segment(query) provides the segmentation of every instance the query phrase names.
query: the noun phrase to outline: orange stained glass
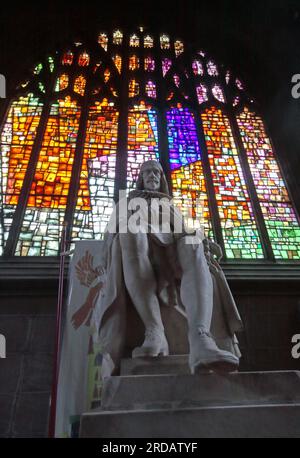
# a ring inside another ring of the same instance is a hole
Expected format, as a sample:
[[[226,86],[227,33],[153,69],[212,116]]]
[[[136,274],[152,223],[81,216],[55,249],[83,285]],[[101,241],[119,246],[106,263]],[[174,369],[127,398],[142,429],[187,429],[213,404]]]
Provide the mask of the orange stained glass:
[[[28,206],[42,207],[47,208],[65,208],[69,190],[79,125],[80,110],[75,101],[70,100],[70,96],[52,104],[41,149],[39,155],[34,178],[30,192]]]
[[[110,70],[108,69],[107,68],[104,72],[104,82],[106,83],[110,78]]]
[[[82,75],[81,75],[77,77],[74,82],[74,91],[82,96],[83,96],[85,92],[86,80]]]
[[[130,98],[134,97],[139,94],[139,84],[135,79],[131,79],[129,83],[129,96]]]
[[[139,68],[139,58],[135,55],[131,55],[129,58],[129,70],[135,70]]]
[[[8,115],[1,134],[2,166],[2,191],[4,195],[4,200],[5,204],[11,204],[16,205],[21,191],[24,179],[31,153],[40,119],[42,109],[42,105],[36,97],[35,99],[31,93],[25,97],[21,97],[17,100],[13,102],[9,110]]]
[[[69,78],[67,74],[63,74],[59,76],[56,82],[55,88],[55,92],[58,92],[63,90],[67,88],[69,83]]]

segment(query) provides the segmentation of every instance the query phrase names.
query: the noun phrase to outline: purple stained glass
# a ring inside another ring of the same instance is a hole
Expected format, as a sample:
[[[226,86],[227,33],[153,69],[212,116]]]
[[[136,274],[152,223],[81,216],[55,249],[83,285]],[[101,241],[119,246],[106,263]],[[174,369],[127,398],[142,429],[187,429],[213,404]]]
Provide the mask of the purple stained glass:
[[[170,164],[171,170],[193,163],[193,162],[201,160],[201,155],[197,135],[194,116],[188,108],[172,108],[167,112],[168,138],[169,146]]]

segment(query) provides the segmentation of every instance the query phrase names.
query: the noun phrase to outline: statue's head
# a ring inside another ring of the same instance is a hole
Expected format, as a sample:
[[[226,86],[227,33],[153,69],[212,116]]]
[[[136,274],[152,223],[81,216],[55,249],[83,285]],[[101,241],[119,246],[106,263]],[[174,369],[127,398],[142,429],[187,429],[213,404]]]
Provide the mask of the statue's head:
[[[140,171],[136,185],[136,189],[138,190],[157,191],[166,194],[170,195],[166,178],[161,165],[158,161],[153,160],[149,160],[144,162],[141,166]]]

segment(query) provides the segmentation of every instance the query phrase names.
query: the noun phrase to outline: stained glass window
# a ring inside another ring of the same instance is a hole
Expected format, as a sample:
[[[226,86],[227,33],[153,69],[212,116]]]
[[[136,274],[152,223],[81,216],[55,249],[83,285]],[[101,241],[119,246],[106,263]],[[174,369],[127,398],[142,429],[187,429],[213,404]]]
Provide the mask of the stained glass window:
[[[120,30],[116,30],[113,34],[113,44],[117,45],[121,45],[123,40],[123,34]]]
[[[55,91],[58,92],[67,88],[69,83],[69,78],[67,74],[62,74],[57,80],[55,88]]]
[[[224,239],[226,252],[228,258],[247,259],[254,259],[263,257],[262,249],[245,180],[237,150],[231,129],[228,117],[219,109],[212,107],[204,111],[201,116],[203,125],[210,164]]]
[[[210,76],[218,76],[218,72],[216,64],[211,60],[209,62],[208,60],[207,67],[207,71]]]
[[[132,189],[134,183],[136,182],[140,167],[143,162],[147,160],[159,160],[158,147],[157,120],[156,112],[149,106],[142,102],[129,111],[128,122],[128,151],[127,174],[127,188]]]
[[[172,64],[172,63],[171,59],[167,58],[164,58],[162,61],[162,67],[163,75],[164,77],[170,68]]]
[[[154,82],[152,81],[148,81],[146,84],[145,90],[148,97],[152,98],[156,98],[156,86]]]
[[[134,34],[130,36],[130,46],[133,47],[138,47],[139,45],[139,37],[135,34]]]
[[[78,64],[80,66],[88,66],[90,61],[90,57],[88,53],[84,52],[79,55]]]
[[[40,74],[40,73],[43,68],[43,66],[40,62],[34,69],[33,73],[36,75]]]
[[[64,53],[62,60],[62,64],[65,65],[72,65],[73,61],[74,55],[71,51],[68,51]]]
[[[275,257],[279,259],[299,259],[300,251],[300,230],[298,221],[287,191],[282,175],[275,158],[270,140],[267,135],[265,129],[264,124],[261,118],[249,109],[245,108],[244,110],[237,118],[244,146],[247,153],[250,168],[265,221]]]
[[[104,98],[103,103],[97,102],[90,107],[85,140],[83,158],[78,195],[72,230],[72,240],[91,239],[101,239],[103,235],[105,227],[110,217],[113,206],[113,199],[115,183],[115,172],[117,140],[118,118],[118,113],[115,108],[113,103]]]
[[[177,87],[181,86],[180,85],[180,79],[178,75],[176,73],[173,77],[174,82]]]
[[[70,184],[80,117],[80,108],[68,97],[52,104],[46,130],[39,155],[34,178],[31,187],[28,201],[19,237],[15,254],[23,256],[28,255],[40,256],[45,255],[58,255],[59,243]]]
[[[2,240],[0,251],[2,253],[4,242],[7,238],[8,233],[19,198],[27,169],[38,127],[42,110],[42,104],[32,94],[28,94],[28,96],[22,97],[12,103],[7,116],[1,135],[1,147],[2,163],[0,168],[1,190],[0,195],[2,212],[1,231],[0,233]]]
[[[129,58],[129,70],[137,70],[139,67],[139,58],[135,55],[131,55]]]
[[[155,60],[150,56],[146,56],[144,60],[144,70],[150,72],[151,72],[155,70]]]
[[[189,109],[179,108],[173,108],[167,112],[168,137],[170,156],[170,165],[172,173],[172,185],[174,201],[179,207],[184,215],[186,224],[192,228],[199,228],[201,225],[205,227],[207,233],[210,231],[208,201],[206,191],[206,186],[203,171],[201,154],[197,136],[194,116]]]
[[[224,261],[273,260],[272,253],[277,260],[300,260],[300,230],[298,218],[261,117],[253,111],[252,98],[246,92],[244,82],[230,70],[219,71],[216,62],[202,50],[182,57],[186,44],[163,33],[159,37],[159,49],[155,49],[153,36],[141,27],[131,31],[103,31],[95,37],[95,51],[82,42],[75,42],[59,53],[31,66],[31,78],[17,85],[17,91],[1,124],[0,141],[0,255],[43,256],[57,255],[63,225],[67,224],[69,240],[101,239],[112,210],[114,199],[120,188],[132,189],[142,162],[148,159],[160,159],[164,165],[169,164],[169,176],[175,202],[181,209],[189,227],[205,226],[206,233],[224,247]],[[127,130],[127,148],[124,134]],[[117,112],[122,106],[122,116]]]
[[[84,96],[86,83],[86,78],[81,75],[77,77],[76,76],[74,83],[74,91],[82,96]]]
[[[243,90],[244,88],[244,87],[241,81],[237,78],[236,81],[236,86],[239,88],[237,89]]]
[[[144,37],[144,47],[147,48],[152,48],[153,46],[153,38],[150,36],[148,35]]]
[[[161,49],[169,49],[170,47],[170,39],[168,35],[164,34],[160,36],[160,41]]]
[[[223,103],[225,103],[225,99],[223,91],[220,85],[215,85],[212,87],[212,91],[214,98]]]
[[[200,60],[198,58],[197,60],[193,60],[192,64],[192,68],[195,75],[199,75],[202,76],[204,75],[204,71],[203,66]]]
[[[110,76],[111,74],[109,69],[105,69],[104,74],[104,82],[106,83],[110,78]]]
[[[121,73],[122,65],[122,58],[119,54],[113,56],[113,61],[119,73]]]
[[[108,45],[108,38],[106,33],[100,33],[98,38],[98,42],[102,47],[105,51],[107,51]]]
[[[135,79],[131,79],[129,83],[129,97],[131,98],[137,96],[139,93],[139,84]]]
[[[199,104],[201,104],[207,101],[208,99],[208,91],[206,86],[202,84],[201,83],[198,87],[197,85],[196,91]]]
[[[184,45],[182,41],[178,40],[176,42],[175,40],[174,47],[175,51],[175,55],[178,56],[182,53],[183,53],[184,49]]]

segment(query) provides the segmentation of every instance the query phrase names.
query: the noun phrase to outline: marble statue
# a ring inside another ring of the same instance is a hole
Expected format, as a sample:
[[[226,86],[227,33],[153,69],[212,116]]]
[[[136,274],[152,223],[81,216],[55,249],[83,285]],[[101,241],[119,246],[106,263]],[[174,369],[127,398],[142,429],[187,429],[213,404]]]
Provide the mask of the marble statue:
[[[142,164],[135,189],[118,202],[105,233],[103,263],[107,273],[107,285],[98,299],[101,303],[98,320],[100,331],[100,339],[106,352],[110,354],[114,362],[121,358],[126,318],[126,299],[124,293],[125,287],[145,329],[144,341],[141,346],[135,348],[132,353],[132,358],[147,357],[155,357],[169,354],[169,348],[161,316],[161,307],[179,305],[185,309],[188,324],[189,358],[189,366],[192,374],[203,369],[227,371],[236,371],[240,356],[235,333],[242,329],[242,322],[226,280],[216,258],[221,256],[220,247],[210,240],[188,230],[182,222],[181,213],[173,204],[163,170],[159,162],[147,161]],[[145,216],[145,224],[142,231],[130,230],[128,223],[130,217],[134,217],[138,211],[131,203],[140,199],[146,200],[148,212],[139,212],[139,224]],[[170,224],[162,227],[163,213],[170,214]],[[163,203],[157,208],[149,205],[159,199]],[[122,216],[122,208],[126,204],[129,212]]]

